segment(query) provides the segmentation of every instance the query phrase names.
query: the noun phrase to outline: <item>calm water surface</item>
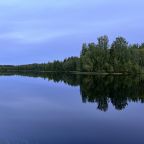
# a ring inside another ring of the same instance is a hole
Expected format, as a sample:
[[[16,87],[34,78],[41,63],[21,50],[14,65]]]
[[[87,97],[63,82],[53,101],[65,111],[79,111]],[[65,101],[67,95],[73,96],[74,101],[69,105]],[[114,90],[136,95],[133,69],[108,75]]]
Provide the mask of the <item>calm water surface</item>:
[[[78,78],[75,77],[71,78],[61,78],[61,80],[55,77],[45,78],[39,78],[19,76],[0,76],[0,144],[82,144],[144,144],[144,89],[144,83],[142,78],[117,77],[94,77],[94,76]]]

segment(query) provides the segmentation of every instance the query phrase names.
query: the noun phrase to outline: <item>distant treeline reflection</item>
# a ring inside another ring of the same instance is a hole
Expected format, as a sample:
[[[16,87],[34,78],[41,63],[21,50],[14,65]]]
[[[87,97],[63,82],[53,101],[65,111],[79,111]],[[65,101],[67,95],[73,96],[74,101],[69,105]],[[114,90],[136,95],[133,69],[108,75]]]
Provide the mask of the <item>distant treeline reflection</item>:
[[[144,103],[144,76],[126,75],[128,76],[118,75],[113,76],[111,75],[82,75],[63,73],[49,73],[29,72],[19,72],[15,73],[1,73],[1,75],[17,75],[33,77],[40,77],[45,79],[52,80],[55,82],[63,82],[66,84],[73,86],[80,86],[80,93],[82,98],[82,102],[87,103],[87,102],[92,103],[96,103],[98,109],[103,111],[107,111],[110,103],[118,110],[122,110],[125,109],[129,102],[139,102]]]

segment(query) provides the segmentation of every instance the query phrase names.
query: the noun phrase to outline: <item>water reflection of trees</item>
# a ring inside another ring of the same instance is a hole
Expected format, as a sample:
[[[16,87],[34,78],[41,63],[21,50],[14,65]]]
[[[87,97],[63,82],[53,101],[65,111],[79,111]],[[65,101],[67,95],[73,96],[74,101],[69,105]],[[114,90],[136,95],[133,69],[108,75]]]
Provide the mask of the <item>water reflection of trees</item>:
[[[83,102],[88,102],[97,103],[98,105],[98,109],[105,111],[108,109],[108,105],[110,101],[114,106],[116,109],[121,110],[125,108],[128,104],[128,102],[139,102],[137,101],[144,103],[144,91],[143,87],[144,85],[144,79],[140,78],[142,77],[126,76],[86,76],[81,79],[80,88],[81,93]]]
[[[118,110],[122,110],[127,106],[129,102],[139,102],[144,103],[144,77],[140,76],[106,76],[78,75],[62,73],[48,73],[28,72],[21,72],[17,73],[12,73],[10,74],[8,73],[4,75],[15,75],[13,74],[20,75],[34,77],[41,77],[45,79],[52,80],[55,82],[63,82],[69,85],[74,86],[80,86],[80,91],[82,99],[82,102],[86,103],[88,102],[93,103],[97,103],[97,107],[99,110],[106,111],[108,110],[109,103],[113,103],[111,104]]]

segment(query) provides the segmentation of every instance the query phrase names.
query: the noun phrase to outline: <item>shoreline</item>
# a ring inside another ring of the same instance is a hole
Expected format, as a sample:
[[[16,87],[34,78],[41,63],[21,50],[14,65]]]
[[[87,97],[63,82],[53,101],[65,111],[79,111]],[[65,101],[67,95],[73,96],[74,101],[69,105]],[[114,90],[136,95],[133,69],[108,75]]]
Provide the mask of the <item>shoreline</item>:
[[[20,72],[25,73],[29,73],[27,72],[36,73],[64,73],[71,74],[86,75],[139,75],[144,74],[144,73],[119,73],[111,72],[113,73],[103,72],[87,72],[73,71],[40,71],[26,70],[8,70],[6,71],[0,71],[0,73],[22,73]]]

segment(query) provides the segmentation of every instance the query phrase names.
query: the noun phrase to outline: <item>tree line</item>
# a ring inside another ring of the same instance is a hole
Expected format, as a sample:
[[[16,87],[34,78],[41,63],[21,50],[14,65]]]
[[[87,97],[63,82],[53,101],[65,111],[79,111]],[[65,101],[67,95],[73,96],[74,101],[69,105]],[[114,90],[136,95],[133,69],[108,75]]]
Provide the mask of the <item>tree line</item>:
[[[144,43],[140,44],[128,44],[127,40],[125,38],[121,37],[117,37],[112,43],[113,44],[109,44],[109,41],[108,36],[102,36],[98,38],[96,43],[85,43],[82,45],[82,49],[79,57],[74,57],[74,56],[67,58],[62,61],[56,60],[53,62],[51,62],[39,64],[19,65],[15,66],[8,65],[0,66],[0,71],[39,71],[43,72],[47,71],[64,72],[69,72],[73,71],[82,72],[86,72],[107,73],[143,73],[144,71]]]

